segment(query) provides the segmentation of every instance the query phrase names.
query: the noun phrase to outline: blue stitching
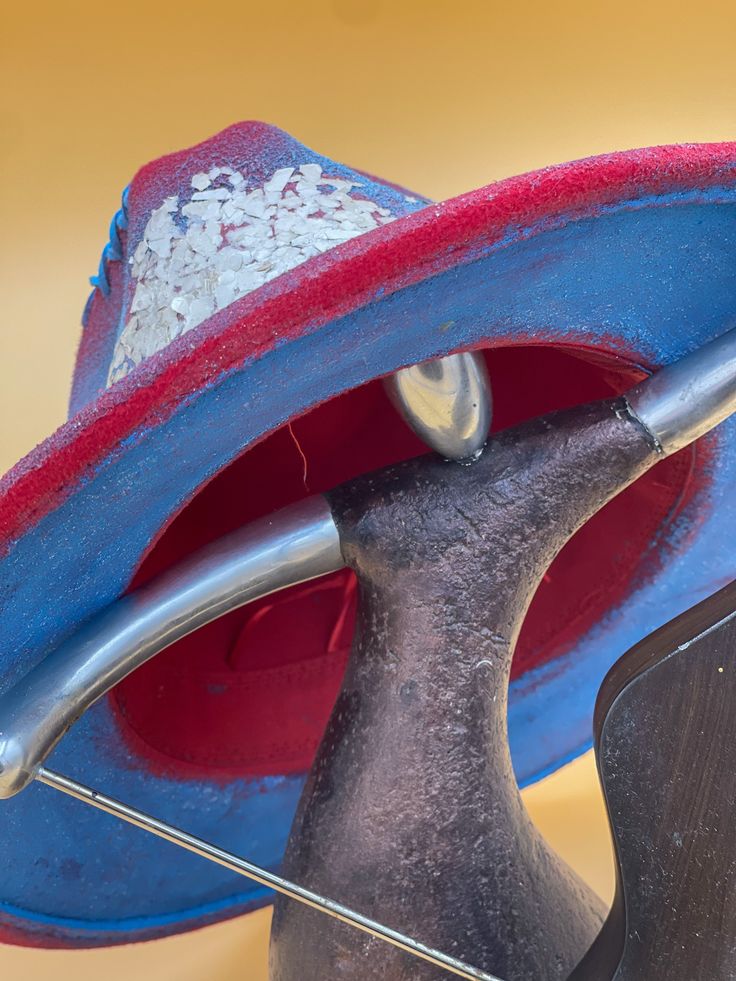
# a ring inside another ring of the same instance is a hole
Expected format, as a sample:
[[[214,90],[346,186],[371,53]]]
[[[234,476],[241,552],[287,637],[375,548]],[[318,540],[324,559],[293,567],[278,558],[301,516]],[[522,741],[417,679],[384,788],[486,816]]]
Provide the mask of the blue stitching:
[[[128,201],[130,186],[123,190],[121,207],[114,215],[110,225],[109,240],[102,252],[97,275],[90,277],[93,290],[88,299],[83,313],[82,322],[86,325],[92,301],[98,288],[104,296],[108,296],[110,292],[110,285],[108,275],[108,266],[110,262],[123,260],[123,253],[120,232],[128,229]]]

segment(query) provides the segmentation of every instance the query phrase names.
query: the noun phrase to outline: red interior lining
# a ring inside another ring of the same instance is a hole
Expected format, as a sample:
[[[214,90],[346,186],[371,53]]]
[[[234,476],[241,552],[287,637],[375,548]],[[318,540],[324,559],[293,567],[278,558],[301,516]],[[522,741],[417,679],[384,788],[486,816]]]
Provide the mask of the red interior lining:
[[[116,688],[113,697],[125,736],[153,768],[184,777],[197,773],[223,776],[295,773],[309,768],[340,685],[354,628],[356,593],[353,575],[344,571],[317,582],[293,588],[232,613],[188,636],[144,665]],[[326,403],[268,437],[208,484],[172,523],[143,564],[133,585],[154,576],[199,546],[251,520],[312,493],[327,490],[351,477],[427,451],[397,416],[377,381]],[[555,561],[536,595],[519,640],[513,668],[514,677],[565,652],[605,611],[624,597],[657,556],[645,558],[646,550],[694,484],[692,450],[666,460],[607,506],[576,535]],[[597,353],[542,347],[511,347],[488,352],[494,395],[494,429],[501,429],[550,410],[620,393],[642,376],[635,368]]]

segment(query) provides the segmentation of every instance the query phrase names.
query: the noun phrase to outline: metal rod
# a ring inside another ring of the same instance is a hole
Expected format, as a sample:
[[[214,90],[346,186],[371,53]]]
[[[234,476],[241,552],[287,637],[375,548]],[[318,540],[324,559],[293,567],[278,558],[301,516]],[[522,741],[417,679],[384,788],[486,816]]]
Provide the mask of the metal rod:
[[[285,895],[290,898],[361,930],[452,974],[470,981],[502,981],[499,978],[474,968],[448,955],[444,954],[331,900],[282,878],[244,859],[213,845],[54,771],[42,767],[37,770],[35,779],[44,784],[126,822]]]
[[[179,564],[100,611],[0,697],[0,798],[10,797],[31,783],[36,767],[42,763],[69,727],[98,699],[132,671],[177,640],[226,613],[273,592],[343,568],[339,534],[324,496],[313,496],[256,521],[200,549]]]
[[[736,411],[736,327],[662,369],[626,393],[626,399],[633,414],[650,432],[660,453],[666,456],[678,451],[709,431]]]

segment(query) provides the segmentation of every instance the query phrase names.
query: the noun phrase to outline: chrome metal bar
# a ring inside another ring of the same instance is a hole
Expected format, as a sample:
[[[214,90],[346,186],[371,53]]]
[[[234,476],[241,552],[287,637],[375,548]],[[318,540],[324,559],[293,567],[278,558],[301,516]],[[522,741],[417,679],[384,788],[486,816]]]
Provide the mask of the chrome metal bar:
[[[483,355],[479,352],[465,352],[424,362],[401,369],[385,381],[386,390],[406,422],[428,446],[449,460],[470,460],[480,452],[488,438],[492,414],[492,393]]]
[[[54,771],[40,767],[35,778],[44,784],[213,862],[325,914],[359,929],[456,976],[474,981],[500,981],[500,979],[477,969],[400,933],[344,906],[287,880],[242,858],[213,845]]]
[[[70,726],[92,704],[137,667],[168,646],[199,627],[244,604],[278,590],[344,567],[338,532],[326,499],[319,495],[293,505],[222,538],[199,551],[175,567],[105,609],[36,666],[18,684],[0,698],[0,798],[13,796],[31,781],[36,770]]]
[[[660,370],[627,393],[626,398],[632,413],[649,431],[662,455],[667,456],[686,446],[709,431],[736,411],[736,329],[732,329],[686,356]]]

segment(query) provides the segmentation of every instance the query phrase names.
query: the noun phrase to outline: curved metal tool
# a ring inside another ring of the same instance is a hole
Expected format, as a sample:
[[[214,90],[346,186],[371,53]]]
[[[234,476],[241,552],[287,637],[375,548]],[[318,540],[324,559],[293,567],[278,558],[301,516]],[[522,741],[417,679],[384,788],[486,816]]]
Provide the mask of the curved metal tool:
[[[419,461],[358,482],[331,497],[339,515],[340,535],[324,499],[318,498],[283,513],[212,546],[148,586],[113,605],[39,665],[0,700],[0,793],[10,797],[30,781],[62,734],[85,709],[136,666],[189,631],[239,605],[275,589],[342,567],[345,553],[365,577],[361,556],[381,561],[398,562],[397,571],[406,576],[401,555],[408,539],[396,538],[396,552],[371,537],[369,512],[359,519],[355,509],[362,500],[391,533],[392,503],[411,494],[438,510],[427,490],[450,473],[467,477],[467,491],[474,508],[483,510],[502,485],[501,456],[523,473],[531,464],[524,454],[534,445],[532,470],[540,476],[539,488],[527,485],[539,506],[528,541],[522,541],[521,526],[513,520],[516,493],[512,481],[500,496],[494,536],[504,527],[503,552],[511,549],[525,569],[507,569],[517,591],[504,593],[507,618],[496,631],[469,634],[459,618],[460,637],[490,654],[476,658],[473,689],[462,671],[472,724],[493,692],[504,701],[507,666],[517,627],[536,580],[563,540],[610,496],[679,443],[676,431],[666,437],[639,424],[661,405],[683,381],[678,375],[645,407],[649,381],[630,394],[630,405],[623,401],[556,416],[501,435],[476,465],[460,470],[433,460]],[[731,355],[725,370],[717,372],[719,396],[710,401],[708,388],[679,417],[680,432],[699,435],[736,409],[736,359]],[[467,602],[470,592],[483,588],[457,569],[429,590],[439,611],[457,609],[454,591]],[[447,532],[475,537],[481,552],[488,545],[474,511],[461,515],[446,485]],[[554,490],[557,483],[569,490],[569,468],[584,459],[590,472],[573,487],[584,503],[573,507]],[[708,363],[723,364],[724,338],[698,353],[698,365],[689,369],[692,382]],[[505,741],[505,716],[500,712],[494,729],[474,734],[466,749]],[[580,438],[570,439],[564,452],[549,445],[557,426],[571,426]],[[435,644],[453,635],[449,612],[440,616]],[[410,534],[421,547],[421,508],[413,507]],[[464,725],[462,715],[447,722],[459,752]],[[454,539],[433,538],[436,553],[452,552]],[[499,894],[514,910],[515,896],[501,876]],[[511,930],[510,949],[531,947],[514,933],[520,923]],[[345,703],[340,703],[327,738],[333,740]],[[562,895],[571,903],[570,879],[563,875]],[[501,760],[499,772],[505,781],[511,779],[508,761]],[[567,955],[583,938],[578,934],[564,943]],[[523,824],[511,791],[508,805]],[[369,577],[364,584],[368,597],[377,586]],[[560,880],[553,869],[546,878],[548,885]],[[476,925],[476,940],[490,949]],[[619,451],[619,474],[610,470]],[[532,960],[543,946],[531,944]],[[456,791],[451,785],[443,791],[449,799]],[[363,638],[371,637],[364,616]],[[411,488],[405,486],[408,474],[415,481]],[[492,482],[484,491],[483,474]],[[590,445],[592,436],[605,445]],[[533,883],[521,883],[527,894]],[[517,923],[502,916],[496,922]]]
[[[188,633],[235,608],[267,594],[345,567],[339,536],[327,499],[318,494],[208,545],[145,586],[120,599],[90,621],[25,676],[15,687],[0,697],[0,798],[11,796],[25,787],[66,730],[92,703],[143,662]],[[736,410],[736,330],[731,331],[637,386],[625,397],[630,411],[648,431],[654,444],[664,456],[681,446],[683,439],[702,435]],[[670,438],[659,421],[670,414],[672,404],[680,406]],[[698,400],[682,398],[682,392],[699,391]]]
[[[283,866],[288,877],[390,922],[406,932],[510,981],[564,979],[580,960],[600,928],[604,913],[601,904],[547,846],[525,812],[513,772],[506,730],[508,678],[516,639],[536,588],[558,551],[587,519],[659,459],[651,438],[617,399],[557,413],[497,435],[473,467],[459,468],[435,459],[415,459],[328,494],[341,536],[343,553],[360,580],[359,628],[345,680],[296,815]],[[362,940],[338,924],[319,924],[311,911],[277,900],[272,935],[271,981],[329,978],[333,981],[435,981],[437,972],[387,948],[368,950]]]
[[[338,532],[325,498],[311,497],[211,543],[162,575],[117,601],[91,620],[18,682],[14,688],[0,697],[0,798],[13,796],[34,779],[35,772],[65,732],[88,707],[149,658],[201,626],[246,603],[286,587],[324,575],[344,566]]]
[[[565,978],[579,961],[601,922],[601,905],[549,849],[527,817],[514,777],[506,732],[508,679],[515,643],[532,596],[553,558],[575,531],[605,503],[680,443],[646,428],[633,413],[631,403],[656,420],[657,399],[649,399],[646,383],[622,400],[583,407],[535,421],[494,437],[487,453],[465,472],[435,460],[414,460],[329,493],[345,556],[360,582],[359,630],[343,685],[295,818],[284,862],[285,872],[297,880],[374,913],[508,980]],[[438,977],[433,967],[416,964],[396,950],[369,948],[337,922],[320,926],[310,910],[277,899],[272,933],[271,981],[298,981],[305,976],[343,981],[429,981]],[[719,397],[691,401],[677,421],[694,436],[736,408],[736,357],[730,365],[731,386],[725,394],[718,371]],[[680,392],[683,376],[702,377],[704,363],[723,357],[722,343],[666,373]],[[675,387],[668,379],[659,385],[660,399]]]
[[[662,369],[627,393],[626,398],[631,411],[655,439],[660,452],[666,456],[678,451],[706,433],[736,410],[736,328]]]

